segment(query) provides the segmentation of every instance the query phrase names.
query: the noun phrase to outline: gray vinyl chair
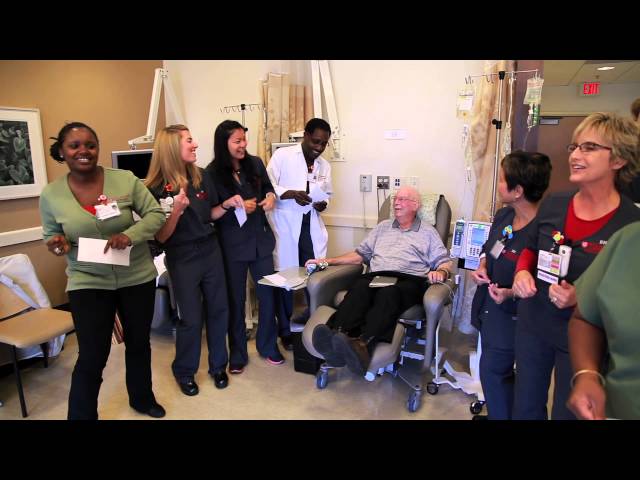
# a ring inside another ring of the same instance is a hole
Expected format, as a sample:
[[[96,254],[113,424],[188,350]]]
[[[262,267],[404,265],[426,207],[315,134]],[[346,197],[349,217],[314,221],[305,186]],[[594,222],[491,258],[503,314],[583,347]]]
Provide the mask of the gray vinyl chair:
[[[407,409],[413,413],[420,407],[423,390],[422,385],[409,382],[398,372],[406,357],[422,361],[421,372],[429,371],[434,355],[436,330],[445,306],[452,302],[456,287],[454,280],[450,279],[444,284],[436,284],[429,287],[425,293],[422,303],[411,307],[400,315],[391,343],[380,342],[376,346],[365,376],[366,380],[373,381],[377,376],[387,372],[400,377],[412,390],[407,401]],[[314,349],[312,342],[312,333],[315,326],[327,322],[329,318],[336,310],[350,286],[363,272],[362,265],[344,265],[329,267],[310,276],[307,286],[310,297],[310,311],[313,312],[303,330],[302,341],[308,352],[317,358],[324,359],[322,355]],[[451,219],[451,209],[444,196],[440,195],[436,209],[436,222],[434,226],[440,235],[445,245],[447,245]],[[316,376],[316,385],[320,390],[326,387],[329,379],[328,374],[332,367],[323,362]],[[389,218],[390,197],[383,204],[379,213],[379,221]],[[408,331],[416,338],[409,338]]]
[[[170,334],[174,331],[177,318],[177,307],[173,292],[171,280],[167,270],[158,277],[155,298],[154,315],[152,320],[151,329],[156,332],[162,334]]]

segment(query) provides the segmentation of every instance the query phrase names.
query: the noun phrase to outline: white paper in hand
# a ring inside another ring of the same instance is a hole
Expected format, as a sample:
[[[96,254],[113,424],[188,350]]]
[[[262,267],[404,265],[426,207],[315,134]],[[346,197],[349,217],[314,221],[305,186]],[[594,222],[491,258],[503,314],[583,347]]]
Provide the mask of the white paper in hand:
[[[244,208],[235,208],[234,212],[237,219],[240,227],[244,226],[243,225],[247,220],[247,216],[246,212]]]
[[[328,200],[329,196],[328,194],[321,189],[317,183],[314,183],[312,187],[309,194],[315,204],[315,202],[320,202]]]
[[[78,253],[77,260],[87,262],[126,266],[130,266],[130,256],[131,246],[121,250],[111,248],[104,254],[104,249],[107,243],[107,240],[79,237],[78,246]]]

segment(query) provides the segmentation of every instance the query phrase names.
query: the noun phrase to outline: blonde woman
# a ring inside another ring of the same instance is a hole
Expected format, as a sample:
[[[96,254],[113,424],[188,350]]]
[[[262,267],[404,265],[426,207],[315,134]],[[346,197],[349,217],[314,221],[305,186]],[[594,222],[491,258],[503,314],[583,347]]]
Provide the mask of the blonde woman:
[[[552,419],[576,419],[566,406],[574,376],[568,352],[568,323],[577,301],[574,283],[593,261],[613,234],[628,224],[640,220],[640,210],[627,198],[619,193],[622,186],[638,172],[640,131],[636,122],[611,113],[594,113],[586,118],[574,131],[572,142],[568,146],[570,173],[569,180],[578,187],[576,191],[551,194],[542,201],[528,241],[518,260],[513,286],[514,294],[521,298],[518,311],[519,317],[516,329],[516,380],[513,419],[546,419],[548,391],[553,368],[555,381]]]
[[[171,277],[180,317],[176,330],[176,355],[171,369],[183,393],[190,396],[198,394],[199,388],[195,381],[200,359],[203,319],[206,324],[209,371],[217,388],[225,388],[228,384],[226,370],[228,359],[226,340],[229,312],[222,256],[213,221],[223,215],[230,207],[242,207],[242,198],[237,195],[221,202],[210,178],[196,164],[196,150],[198,146],[185,125],[172,125],[160,131],[157,137],[147,178],[145,183],[161,204],[167,216],[166,224],[156,233],[156,240],[161,243],[166,253],[167,266]]]

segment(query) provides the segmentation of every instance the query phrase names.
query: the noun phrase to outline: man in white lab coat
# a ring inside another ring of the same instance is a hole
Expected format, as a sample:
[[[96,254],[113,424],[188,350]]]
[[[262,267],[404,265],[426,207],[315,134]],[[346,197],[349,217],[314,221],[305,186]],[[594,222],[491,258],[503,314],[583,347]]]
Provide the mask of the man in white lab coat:
[[[267,214],[276,238],[276,246],[273,254],[275,271],[279,271],[298,266],[304,266],[308,259],[326,257],[328,234],[320,215],[327,207],[328,197],[332,192],[330,163],[321,156],[327,145],[331,134],[330,125],[322,119],[313,118],[306,124],[302,143],[294,146],[281,148],[274,153],[267,167],[268,174],[277,196],[276,208]],[[293,307],[293,292],[281,289],[277,292],[279,334],[285,349],[292,350],[289,325]],[[299,320],[304,321],[309,315],[308,309]]]

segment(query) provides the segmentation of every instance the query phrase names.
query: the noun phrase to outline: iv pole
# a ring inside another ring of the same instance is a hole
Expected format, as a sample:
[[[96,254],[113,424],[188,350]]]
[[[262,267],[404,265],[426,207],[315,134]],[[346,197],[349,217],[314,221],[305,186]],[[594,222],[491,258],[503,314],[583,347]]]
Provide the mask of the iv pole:
[[[233,105],[222,107],[220,109],[221,113],[229,113],[230,110],[235,112],[240,109],[242,116],[242,124],[246,129],[245,118],[245,112],[247,109],[247,106],[250,111],[253,111],[255,107],[259,110],[263,110],[264,106],[258,103],[248,104],[242,103],[238,105]]]
[[[498,119],[492,119],[492,124],[495,125],[496,131],[496,142],[493,179],[492,184],[492,197],[490,221],[493,224],[496,208],[496,189],[497,183],[500,148],[500,144],[502,125],[502,96],[505,76],[508,75],[514,76],[519,73],[523,73],[538,72],[538,68],[533,70],[510,71],[512,72],[501,71],[494,73],[471,76],[467,78],[487,77],[498,75],[499,80],[498,99]]]

